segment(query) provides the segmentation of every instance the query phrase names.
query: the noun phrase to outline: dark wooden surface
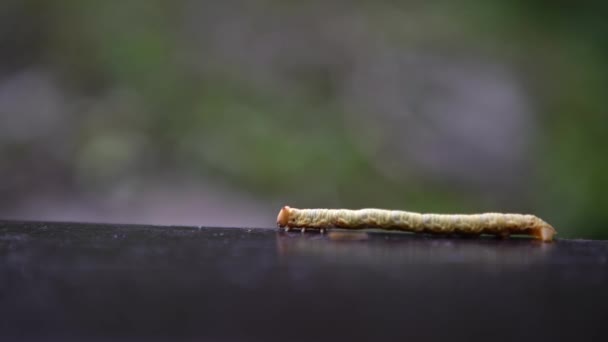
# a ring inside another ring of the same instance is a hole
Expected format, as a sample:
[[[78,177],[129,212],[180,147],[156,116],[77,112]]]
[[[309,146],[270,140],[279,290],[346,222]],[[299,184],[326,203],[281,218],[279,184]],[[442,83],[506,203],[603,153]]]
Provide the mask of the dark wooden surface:
[[[516,340],[553,341],[557,340],[608,341],[608,242],[571,240],[547,244],[525,239],[499,240],[495,239],[445,238],[399,234],[374,233],[336,238],[318,234],[284,233],[273,229],[170,227],[57,223],[0,222],[0,340],[209,340],[213,341],[372,340],[387,339],[405,341],[438,340]]]

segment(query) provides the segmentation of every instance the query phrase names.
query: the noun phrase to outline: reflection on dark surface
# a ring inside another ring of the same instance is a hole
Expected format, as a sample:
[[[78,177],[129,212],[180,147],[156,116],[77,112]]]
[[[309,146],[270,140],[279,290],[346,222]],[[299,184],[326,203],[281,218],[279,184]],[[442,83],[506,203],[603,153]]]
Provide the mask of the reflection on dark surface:
[[[491,238],[448,238],[396,233],[373,233],[340,231],[342,232],[330,232],[327,237],[315,234],[303,235],[299,233],[290,233],[280,232],[277,236],[279,253],[283,256],[314,256],[326,261],[366,264],[380,266],[393,263],[418,264],[433,264],[488,265],[494,267],[509,265],[520,267],[539,262],[552,262],[545,259],[550,257],[554,244],[530,239],[520,239],[498,240]]]
[[[552,244],[543,244],[533,240],[515,240],[440,238],[403,234],[370,233],[364,237],[333,239],[326,235],[277,232],[273,229],[167,227],[0,222],[0,340],[110,340],[114,339],[247,341],[252,340],[453,340],[553,340],[557,339],[605,340],[604,321],[608,306],[608,243],[596,241],[558,241]]]

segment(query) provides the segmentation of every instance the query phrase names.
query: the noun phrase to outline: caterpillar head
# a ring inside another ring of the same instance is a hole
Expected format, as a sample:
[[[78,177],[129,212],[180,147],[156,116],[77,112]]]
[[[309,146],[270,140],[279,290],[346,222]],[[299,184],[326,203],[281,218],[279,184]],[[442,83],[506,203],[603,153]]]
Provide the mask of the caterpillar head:
[[[287,225],[289,221],[291,208],[288,206],[284,206],[280,211],[277,217],[277,223],[278,227],[284,227]]]

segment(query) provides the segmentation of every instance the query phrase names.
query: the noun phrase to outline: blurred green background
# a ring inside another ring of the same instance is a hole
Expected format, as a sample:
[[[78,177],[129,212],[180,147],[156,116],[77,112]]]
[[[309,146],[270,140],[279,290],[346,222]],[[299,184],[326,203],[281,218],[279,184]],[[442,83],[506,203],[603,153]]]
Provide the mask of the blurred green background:
[[[252,1],[137,0],[115,1],[63,0],[2,0],[0,8],[0,218],[272,227],[279,207],[380,207],[430,212],[514,211],[535,213],[555,225],[561,237],[608,238],[608,160],[607,156],[608,30],[605,4],[545,5],[544,1]]]

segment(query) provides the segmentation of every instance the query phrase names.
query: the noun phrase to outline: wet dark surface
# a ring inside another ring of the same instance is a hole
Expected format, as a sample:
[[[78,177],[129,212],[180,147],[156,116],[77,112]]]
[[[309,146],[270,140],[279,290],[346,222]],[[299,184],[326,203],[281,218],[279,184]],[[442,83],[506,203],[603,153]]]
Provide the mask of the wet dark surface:
[[[560,241],[550,244],[524,239],[501,240],[491,239],[439,238],[406,234],[332,235],[281,233],[274,229],[204,228],[42,223],[0,222],[0,340],[194,340],[230,341],[255,340],[414,340],[557,340],[608,341],[608,241]]]

